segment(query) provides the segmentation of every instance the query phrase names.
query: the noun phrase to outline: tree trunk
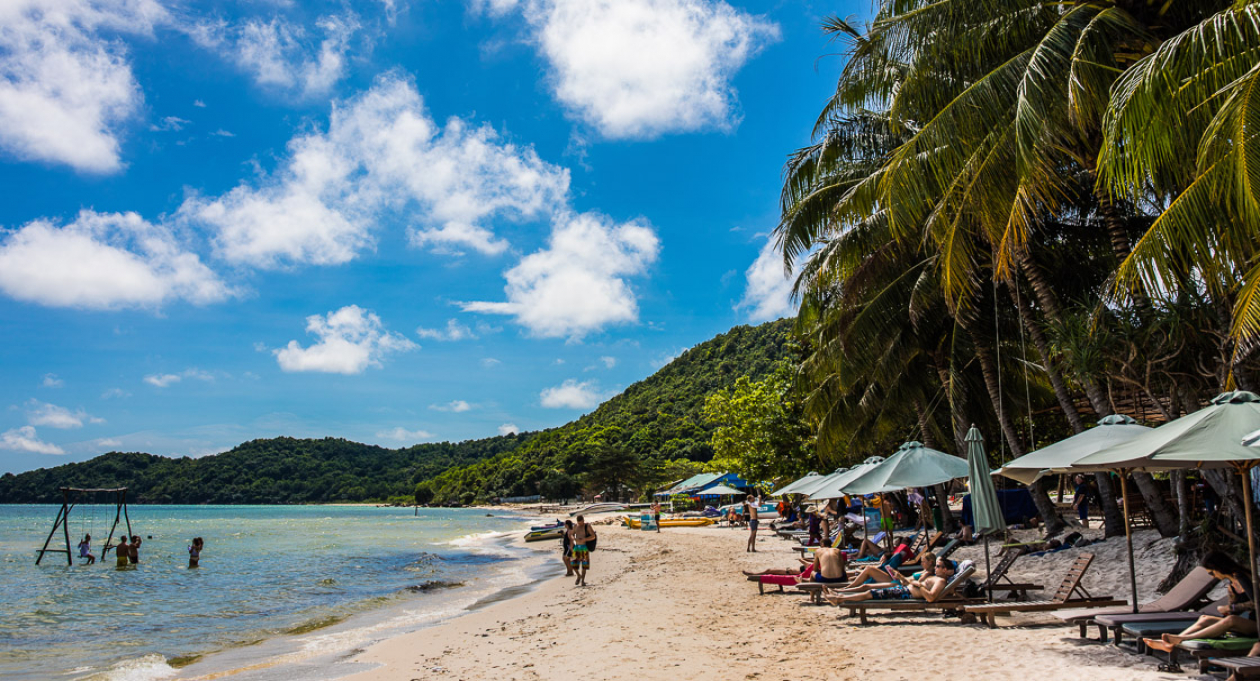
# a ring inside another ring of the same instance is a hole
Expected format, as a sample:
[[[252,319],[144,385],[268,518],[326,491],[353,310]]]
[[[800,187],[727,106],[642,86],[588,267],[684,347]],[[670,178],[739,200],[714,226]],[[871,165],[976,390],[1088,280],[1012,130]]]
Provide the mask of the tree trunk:
[[[955,520],[949,507],[948,500],[948,492],[944,483],[933,486],[933,491],[936,498],[937,505],[941,512],[943,530],[947,532],[952,531],[955,523]]]
[[[1172,537],[1179,535],[1178,518],[1176,513],[1168,502],[1158,485],[1150,474],[1136,474],[1132,476],[1146,502],[1149,511],[1157,529],[1163,537]]]
[[[948,359],[941,350],[937,350],[933,355],[933,363],[936,369],[940,383],[946,389],[950,407],[951,423],[954,432],[956,452],[963,454],[966,450],[965,438],[969,423],[962,401],[963,394],[960,388],[953,385],[948,367]]]
[[[1039,324],[1033,319],[1032,312],[1025,300],[1014,291],[1013,285],[1006,288],[1018,310],[1020,318],[1032,339],[1044,366],[1059,405],[1074,433],[1084,432],[1084,425],[1053,357],[1047,340]]]
[[[1045,532],[1047,537],[1052,536],[1060,532],[1067,527],[1066,523],[1058,513],[1046,487],[1046,479],[1042,478],[1027,486],[1040,517],[1045,521]]]
[[[1095,479],[1099,492],[1104,519],[1104,538],[1124,535],[1125,529],[1123,512],[1119,505],[1109,473],[1100,471],[1095,473]]]
[[[1185,471],[1181,470],[1172,471],[1171,478],[1177,504],[1179,523],[1178,527],[1179,533],[1179,544],[1184,545],[1189,541],[1191,525],[1191,513],[1189,492],[1186,479]]]

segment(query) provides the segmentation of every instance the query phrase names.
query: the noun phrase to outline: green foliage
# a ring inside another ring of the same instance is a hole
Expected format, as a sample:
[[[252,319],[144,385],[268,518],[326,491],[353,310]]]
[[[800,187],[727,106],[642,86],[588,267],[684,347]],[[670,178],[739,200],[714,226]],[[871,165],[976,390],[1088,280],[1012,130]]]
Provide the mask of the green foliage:
[[[816,465],[811,432],[802,414],[802,407],[791,388],[790,367],[783,363],[776,372],[759,381],[753,381],[746,377],[740,377],[732,388],[716,391],[709,396],[704,407],[705,419],[717,426],[710,440],[715,454],[707,467],[712,472],[732,471],[749,481],[763,481],[798,477]]]

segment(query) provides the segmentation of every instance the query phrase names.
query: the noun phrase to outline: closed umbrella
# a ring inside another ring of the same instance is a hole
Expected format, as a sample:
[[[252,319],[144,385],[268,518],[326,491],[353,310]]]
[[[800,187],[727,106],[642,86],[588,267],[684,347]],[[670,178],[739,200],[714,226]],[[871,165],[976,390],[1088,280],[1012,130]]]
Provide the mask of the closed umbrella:
[[[1132,470],[1169,470],[1195,467],[1218,468],[1234,468],[1241,475],[1244,492],[1244,507],[1254,593],[1259,593],[1252,519],[1252,497],[1249,470],[1260,463],[1260,449],[1244,445],[1244,441],[1260,426],[1260,396],[1246,391],[1234,391],[1217,396],[1207,407],[1154,429],[1129,441],[1079,459],[1073,467],[1088,470],[1108,469],[1121,471],[1122,490],[1125,473]],[[1126,532],[1128,536],[1134,606],[1137,607],[1136,581],[1132,571],[1132,543],[1126,509]]]
[[[1088,429],[1043,448],[1012,460],[999,470],[1000,474],[1026,485],[1031,484],[1044,475],[1063,472],[1083,457],[1112,446],[1126,442],[1153,429],[1138,424],[1131,417],[1120,415],[1111,415],[1099,420],[1097,427]]]
[[[1005,519],[998,501],[980,431],[972,424],[965,438],[967,445],[967,465],[969,472],[969,485],[974,532],[983,537],[985,544],[986,574],[990,573],[990,558],[989,543],[990,535],[1005,528]],[[992,588],[988,592],[988,599],[992,601]]]

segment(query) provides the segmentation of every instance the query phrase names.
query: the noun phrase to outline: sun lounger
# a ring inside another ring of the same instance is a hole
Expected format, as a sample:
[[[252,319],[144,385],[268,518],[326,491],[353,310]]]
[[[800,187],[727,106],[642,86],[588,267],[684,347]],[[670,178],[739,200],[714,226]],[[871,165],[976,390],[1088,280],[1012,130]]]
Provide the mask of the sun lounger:
[[[1080,585],[1081,579],[1093,561],[1094,555],[1086,553],[1080,555],[1069,569],[1068,573],[1052,598],[1048,600],[1020,601],[966,606],[965,612],[984,618],[990,628],[996,628],[996,616],[1016,612],[1038,612],[1077,607],[1122,605],[1126,602],[1108,597],[1094,597]]]
[[[1231,671],[1230,681],[1244,681],[1248,679],[1260,679],[1260,657],[1237,657],[1228,659],[1212,658],[1207,661],[1207,665],[1214,665]]]
[[[1022,553],[1018,551],[1013,551],[1006,554],[991,571],[981,585],[981,589],[988,594],[998,591],[1008,592],[1019,598],[1027,600],[1029,591],[1035,591],[1043,589],[1042,585],[1031,583],[1017,583],[1011,580],[1007,574],[1014,563]]]
[[[1174,619],[1168,620],[1149,620],[1137,622],[1129,622],[1119,625],[1115,630],[1114,640],[1116,645],[1120,645],[1122,637],[1128,637],[1132,639],[1137,653],[1142,654],[1150,654],[1146,643],[1147,639],[1160,639],[1163,634],[1178,634],[1192,624],[1196,620]]]
[[[836,606],[847,610],[847,617],[857,615],[862,625],[869,624],[868,616],[872,611],[883,612],[930,612],[961,611],[964,605],[983,602],[979,599],[969,599],[955,595],[955,590],[975,573],[975,566],[968,562],[961,565],[959,570],[946,586],[936,601],[930,602],[924,599],[880,600],[870,600],[841,603]]]
[[[778,593],[784,593],[784,586],[796,586],[799,584],[797,580],[798,575],[759,575],[755,576],[749,576],[748,580],[758,583],[759,594],[765,595],[765,588],[767,585],[778,586]],[[807,580],[812,577],[813,569],[813,564],[807,566],[800,572],[799,577]]]
[[[1208,593],[1219,581],[1203,568],[1199,567],[1190,572],[1165,594],[1159,598],[1140,605],[1136,615],[1130,607],[1084,610],[1068,610],[1056,614],[1061,620],[1080,626],[1080,636],[1087,639],[1089,626],[1098,626],[1098,641],[1105,643],[1108,639],[1108,629],[1115,635],[1123,623],[1157,619],[1196,619],[1202,612],[1193,611],[1200,606]],[[1103,617],[1106,621],[1095,621]]]
[[[1166,653],[1169,661],[1160,667],[1160,671],[1181,672],[1179,661],[1181,655],[1188,654],[1196,661],[1200,673],[1206,674],[1209,667],[1213,665],[1221,666],[1221,658],[1245,656],[1258,639],[1251,637],[1229,637],[1220,639],[1196,639],[1173,645],[1158,639],[1144,639],[1149,652],[1157,651]]]

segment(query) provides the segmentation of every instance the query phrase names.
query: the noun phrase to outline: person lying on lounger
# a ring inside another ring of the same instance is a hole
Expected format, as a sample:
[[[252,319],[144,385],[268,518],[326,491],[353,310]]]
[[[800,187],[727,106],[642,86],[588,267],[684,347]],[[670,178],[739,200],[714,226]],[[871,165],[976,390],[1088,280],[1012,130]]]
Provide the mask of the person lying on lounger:
[[[871,600],[899,600],[922,599],[930,603],[940,598],[957,568],[953,560],[946,559],[938,561],[935,566],[935,575],[922,580],[907,578],[892,570],[889,575],[900,585],[881,589],[858,592],[847,592],[825,588],[822,596],[834,605]]]
[[[840,549],[828,547],[821,547],[814,552],[812,576],[807,579],[800,577],[796,578],[798,582],[812,581],[818,583],[827,583],[842,584],[849,581],[845,567],[846,561],[845,555]]]
[[[1228,594],[1230,603],[1219,607],[1221,616],[1204,615],[1188,628],[1179,634],[1162,634],[1162,640],[1175,645],[1191,639],[1219,638],[1231,632],[1245,636],[1256,636],[1257,630],[1250,572],[1244,567],[1220,551],[1210,551],[1201,559],[1201,565],[1215,577],[1229,582]]]
[[[898,582],[894,581],[887,569],[868,566],[847,586],[839,590],[846,593],[867,591],[898,586]],[[913,574],[910,578],[920,580],[935,575],[936,555],[929,551],[921,555],[920,563],[922,570]]]

